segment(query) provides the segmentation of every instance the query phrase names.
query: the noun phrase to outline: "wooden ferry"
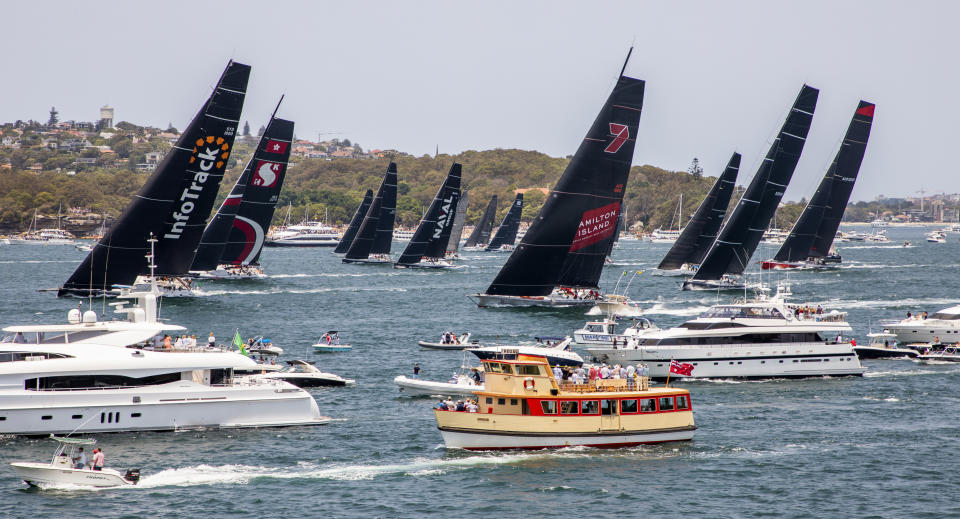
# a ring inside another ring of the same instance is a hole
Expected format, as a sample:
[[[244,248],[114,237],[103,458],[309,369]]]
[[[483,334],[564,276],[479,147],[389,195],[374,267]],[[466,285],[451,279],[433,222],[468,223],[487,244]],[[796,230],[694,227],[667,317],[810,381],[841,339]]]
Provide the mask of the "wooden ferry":
[[[689,391],[679,388],[649,387],[647,378],[601,380],[579,385],[557,383],[545,358],[506,351],[497,358],[483,360],[485,383],[483,390],[474,392],[478,408],[476,412],[435,409],[435,416],[446,447],[473,450],[524,449],[556,448],[572,446],[615,448],[656,443],[691,440],[695,429]]]

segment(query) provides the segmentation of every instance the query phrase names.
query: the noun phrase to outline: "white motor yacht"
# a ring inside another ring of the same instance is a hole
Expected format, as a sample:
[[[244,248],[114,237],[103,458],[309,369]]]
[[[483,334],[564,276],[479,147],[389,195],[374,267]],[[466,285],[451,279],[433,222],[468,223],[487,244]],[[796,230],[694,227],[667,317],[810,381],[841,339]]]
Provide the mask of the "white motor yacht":
[[[482,391],[484,387],[483,384],[477,384],[474,379],[464,373],[457,376],[456,381],[444,382],[431,381],[418,378],[407,377],[402,375],[395,377],[394,381],[397,386],[399,391],[407,395],[414,396],[451,396],[455,395],[466,396],[472,396],[474,391]]]
[[[649,239],[652,243],[674,243],[679,237],[682,231],[678,229],[677,230],[669,229],[664,230],[658,228],[651,232]]]
[[[14,326],[3,328],[7,335],[0,342],[0,434],[40,435],[78,431],[85,433],[151,430],[173,430],[215,427],[250,427],[322,424],[330,420],[321,416],[316,403],[309,393],[287,382],[234,378],[234,370],[257,370],[257,364],[251,359],[238,353],[215,348],[166,349],[156,345],[157,334],[184,330],[178,326],[162,323],[157,318],[158,288],[146,292],[123,291],[113,305],[117,313],[127,316],[124,320],[100,321],[94,311],[71,310],[65,324]]]
[[[907,319],[882,322],[884,331],[895,335],[898,342],[902,344],[921,343],[931,343],[935,338],[939,338],[944,342],[955,342],[960,341],[960,305],[942,309],[928,316],[926,312],[920,312],[916,315],[908,314]]]
[[[320,222],[308,221],[300,224],[287,226],[275,232],[264,244],[270,247],[323,247],[327,246],[334,247],[338,245],[340,236],[333,228]]]
[[[414,232],[413,230],[397,229],[393,229],[393,241],[410,241],[413,236]]]
[[[551,366],[568,366],[579,367],[584,363],[583,358],[571,349],[572,337],[538,337],[539,344],[534,345],[485,346],[476,348],[469,348],[465,350],[472,353],[482,360],[495,359],[505,354],[514,355],[532,355],[545,357]]]
[[[580,345],[626,345],[629,339],[650,331],[656,331],[660,330],[657,326],[647,319],[643,318],[633,320],[633,324],[624,329],[622,333],[617,332],[618,321],[609,318],[601,321],[588,321],[583,328],[574,331],[575,342]]]
[[[927,242],[934,243],[946,243],[946,236],[944,232],[940,230],[936,230],[928,233],[925,236]]]
[[[761,296],[748,302],[715,305],[698,317],[674,328],[648,331],[631,338],[625,346],[594,346],[586,349],[601,361],[619,364],[641,362],[648,364],[650,377],[667,378],[672,361],[693,366],[688,378],[789,378],[821,376],[863,375],[864,370],[851,344],[838,335],[852,331],[846,320],[846,313],[835,311],[825,312],[819,307],[786,303],[785,297],[788,292],[782,286],[774,297]]]

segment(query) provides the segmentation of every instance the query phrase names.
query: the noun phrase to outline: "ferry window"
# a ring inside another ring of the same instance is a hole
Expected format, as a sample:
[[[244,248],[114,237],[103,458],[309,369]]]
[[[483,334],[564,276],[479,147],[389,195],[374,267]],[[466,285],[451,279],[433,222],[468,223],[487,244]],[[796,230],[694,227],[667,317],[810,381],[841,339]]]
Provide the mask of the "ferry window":
[[[492,397],[486,397],[485,401],[487,405],[488,404],[492,404],[493,402],[493,401]]]
[[[617,404],[618,400],[601,400],[601,414],[606,416],[617,415]]]
[[[511,374],[513,373],[512,366],[509,364],[501,364],[501,372],[507,374]]]
[[[518,404],[518,400],[516,399],[511,399],[510,404],[514,406]]]
[[[636,399],[632,399],[628,400],[621,400],[621,410],[622,414],[630,414],[637,413],[638,409],[638,403]]]
[[[640,399],[640,411],[643,413],[656,412],[656,407],[655,400],[651,398],[649,399]]]
[[[535,365],[517,365],[517,375],[540,375],[539,366]]]
[[[557,414],[557,402],[552,400],[545,400],[540,402],[543,414]]]
[[[495,363],[491,362],[492,363],[487,363],[487,367],[490,372],[493,373],[497,373],[501,372],[500,365],[499,363]]]
[[[504,398],[498,398],[498,405],[505,405],[506,403],[506,399]]]
[[[581,414],[590,415],[594,415],[599,413],[599,402],[594,400],[587,400],[582,402]]]
[[[574,415],[579,414],[579,401],[561,401],[560,408],[561,414],[570,415]]]
[[[676,397],[677,410],[682,410],[689,409],[689,403],[687,395],[681,395]]]
[[[530,411],[527,399],[522,399],[521,404],[521,414],[524,415],[529,415]]]
[[[661,412],[666,411],[670,411],[674,410],[674,401],[673,397],[661,397],[659,400],[659,409]]]

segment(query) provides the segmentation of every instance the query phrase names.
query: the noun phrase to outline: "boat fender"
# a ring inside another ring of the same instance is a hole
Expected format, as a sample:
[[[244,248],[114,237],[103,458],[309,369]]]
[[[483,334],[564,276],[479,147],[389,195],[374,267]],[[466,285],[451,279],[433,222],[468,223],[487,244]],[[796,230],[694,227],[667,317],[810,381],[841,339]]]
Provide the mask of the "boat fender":
[[[524,389],[529,390],[534,389],[535,385],[534,380],[532,377],[526,377],[524,380]]]

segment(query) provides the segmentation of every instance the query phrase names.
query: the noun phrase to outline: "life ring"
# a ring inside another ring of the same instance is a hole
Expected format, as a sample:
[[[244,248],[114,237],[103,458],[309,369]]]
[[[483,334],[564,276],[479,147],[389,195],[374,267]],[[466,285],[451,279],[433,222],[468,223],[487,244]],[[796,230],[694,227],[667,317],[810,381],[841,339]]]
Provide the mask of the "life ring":
[[[526,390],[530,390],[534,389],[535,385],[534,379],[531,377],[526,377],[524,380],[524,389]]]

